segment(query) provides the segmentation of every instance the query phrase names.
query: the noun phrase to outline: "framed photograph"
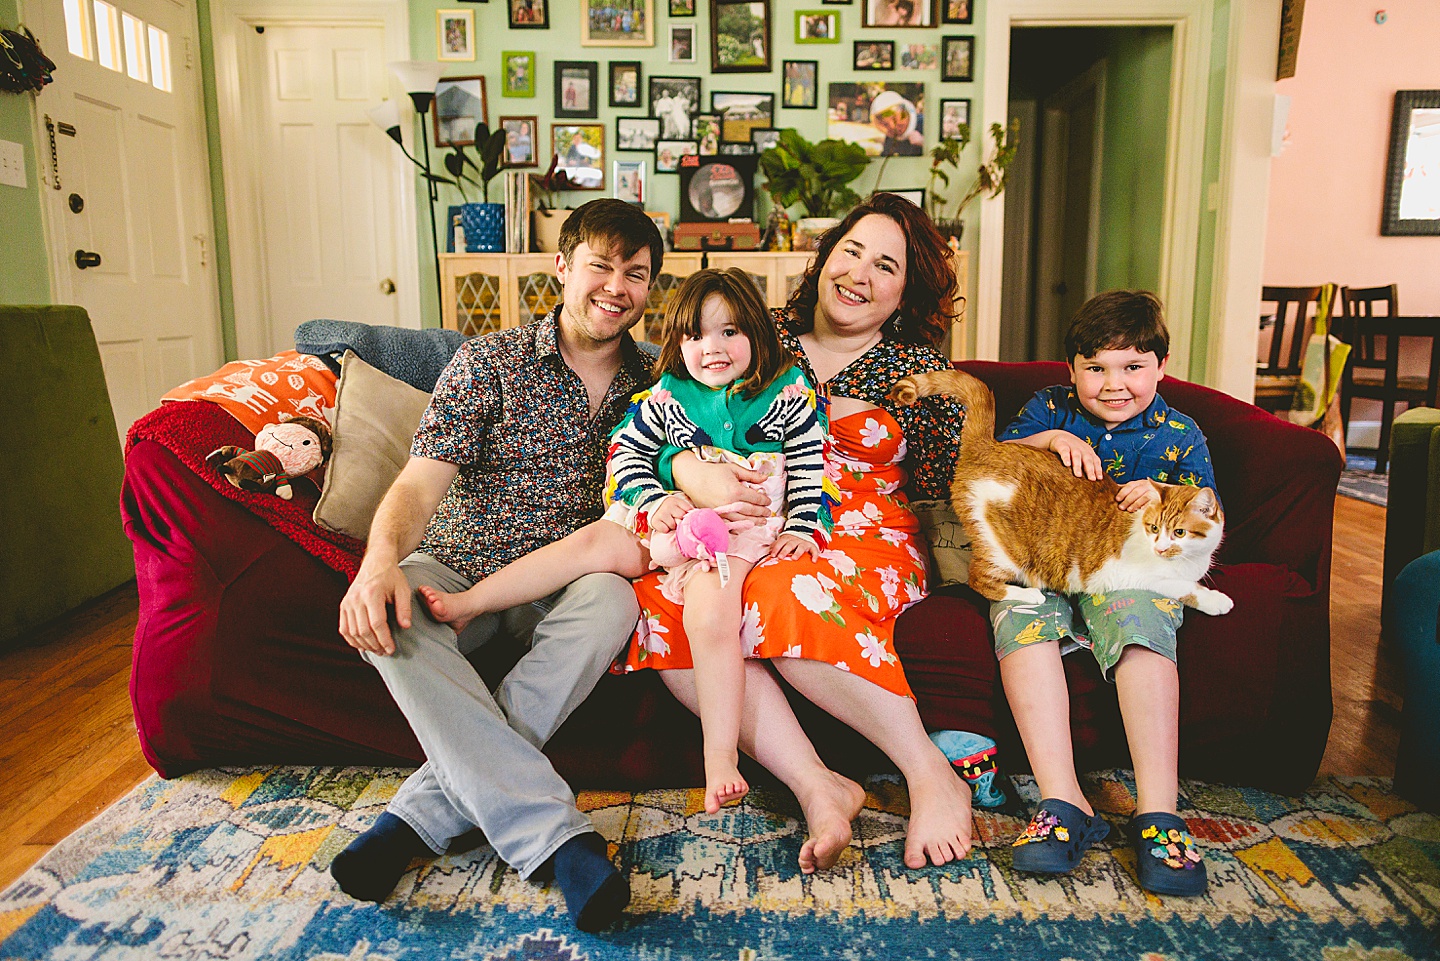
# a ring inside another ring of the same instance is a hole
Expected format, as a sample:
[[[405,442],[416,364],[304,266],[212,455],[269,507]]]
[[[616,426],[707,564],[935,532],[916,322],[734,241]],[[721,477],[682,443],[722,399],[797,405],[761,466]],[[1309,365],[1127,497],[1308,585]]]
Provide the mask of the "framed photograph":
[[[855,0],[821,0],[822,3],[826,5],[852,5]]]
[[[682,63],[692,63],[696,61],[695,46],[695,33],[696,27],[692,24],[670,24],[669,29],[669,62]]]
[[[595,118],[598,114],[598,64],[593,61],[556,61],[554,65],[554,113],[557,118]]]
[[[940,104],[940,127],[939,136],[941,140],[962,138],[962,126],[968,127],[970,121],[971,99],[941,99]]]
[[[647,163],[643,161],[625,161],[617,160],[613,162],[614,198],[643,208],[646,195],[646,173]]]
[[[758,159],[754,156],[689,157],[681,163],[680,220],[684,222],[729,222],[739,220],[754,220],[754,181]]]
[[[656,173],[673,173],[678,172],[682,157],[698,155],[698,144],[695,140],[682,139],[657,141],[655,149],[656,153],[655,169]]]
[[[783,64],[782,77],[782,106],[791,109],[816,109],[818,100],[817,94],[818,84],[818,61],[810,60],[785,60]]]
[[[899,46],[899,68],[909,70],[928,70],[935,69],[939,63],[938,50],[938,45],[933,43],[915,43],[901,42]]]
[[[974,60],[974,36],[961,36],[959,37],[943,37],[941,44],[942,81],[973,82]]]
[[[617,150],[653,152],[659,139],[660,121],[652,117],[616,117]]]
[[[668,212],[653,211],[645,211],[646,216],[651,219],[660,233],[662,238],[666,240],[666,249],[669,250],[669,236],[671,221],[670,216]]]
[[[924,133],[924,83],[847,82],[829,84],[828,137],[859,144],[869,156],[918,156],[923,153]]]
[[[925,193],[925,188],[911,188],[909,189],[899,189],[889,190],[888,192],[914,203],[919,208],[924,209]]]
[[[853,68],[858,71],[867,70],[894,70],[895,41],[854,41]]]
[[[751,129],[772,127],[775,111],[775,95],[770,93],[734,92],[712,92],[711,112],[721,117],[721,142],[750,144],[750,133]]]
[[[537,167],[536,147],[538,140],[538,121],[536,116],[503,116],[499,118],[500,129],[505,132],[506,138],[503,160],[506,167]]]
[[[581,29],[581,46],[654,46],[654,0],[582,0]]]
[[[941,22],[947,24],[969,24],[973,22],[973,9],[972,0],[939,0],[942,11]]]
[[[549,29],[549,0],[507,0],[508,5],[509,27],[513,29]]]
[[[717,114],[697,114],[693,121],[693,137],[699,144],[698,155],[703,156],[712,156],[718,154],[721,135],[721,117]]]
[[[1386,236],[1440,234],[1440,90],[1400,90],[1395,93],[1387,166],[1381,234]]]
[[[671,17],[692,17],[696,15],[696,0],[669,0],[669,13]]]
[[[757,154],[778,145],[780,137],[780,130],[776,128],[752,128],[750,132],[751,142]]]
[[[467,77],[444,77],[437,82],[432,117],[434,141],[437,148],[474,145],[477,123],[488,123],[488,115],[484,76]]]
[[[534,51],[505,51],[501,53],[502,73],[502,97],[535,97],[535,87],[536,57]]]
[[[717,73],[768,72],[772,71],[771,0],[711,0],[711,71]]]
[[[697,77],[651,77],[648,82],[649,114],[660,121],[660,140],[691,140],[694,116],[700,112],[701,80]]]
[[[437,25],[437,61],[475,61],[474,10],[442,9],[436,11]]]
[[[934,7],[935,0],[865,0],[862,12],[862,27],[876,27],[925,28],[935,26]]]
[[[753,144],[727,143],[720,143],[719,155],[726,155],[753,156],[758,154],[758,152]]]
[[[605,132],[603,124],[558,124],[552,124],[552,157],[558,158],[557,170],[564,172],[577,190],[603,190],[605,185],[604,166],[604,146]]]
[[[815,43],[838,44],[840,40],[840,26],[839,13],[835,11],[815,10],[795,10],[795,43]]]
[[[640,94],[641,65],[639,61],[612,61],[609,65],[609,80],[610,86],[609,105],[613,107],[641,107]]]

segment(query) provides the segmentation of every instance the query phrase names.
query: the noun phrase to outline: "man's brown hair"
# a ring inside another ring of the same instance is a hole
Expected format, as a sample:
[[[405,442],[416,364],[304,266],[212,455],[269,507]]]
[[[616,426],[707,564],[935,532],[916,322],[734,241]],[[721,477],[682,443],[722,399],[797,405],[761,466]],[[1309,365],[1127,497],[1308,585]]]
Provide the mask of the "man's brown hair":
[[[1065,337],[1066,362],[1073,363],[1076,357],[1093,358],[1100,350],[1121,350],[1132,348],[1141,353],[1153,352],[1159,362],[1165,360],[1169,350],[1169,336],[1160,300],[1153,293],[1146,291],[1115,290],[1099,294],[1086,301],[1077,312]]]
[[[673,296],[667,308],[660,337],[661,351],[653,369],[654,377],[667,373],[693,380],[685,364],[680,346],[686,337],[700,334],[700,311],[708,297],[719,296],[728,308],[732,325],[749,339],[751,350],[751,363],[737,389],[746,399],[756,397],[794,364],[794,358],[780,343],[774,324],[756,287],[743,270],[707,268],[687,276]]]
[[[649,284],[653,285],[663,263],[664,243],[654,222],[634,205],[612,198],[601,198],[587,202],[572,212],[561,227],[558,245],[567,265],[571,265],[575,248],[582,242],[607,256],[618,256],[623,260],[629,260],[643,247],[648,247],[651,255]]]

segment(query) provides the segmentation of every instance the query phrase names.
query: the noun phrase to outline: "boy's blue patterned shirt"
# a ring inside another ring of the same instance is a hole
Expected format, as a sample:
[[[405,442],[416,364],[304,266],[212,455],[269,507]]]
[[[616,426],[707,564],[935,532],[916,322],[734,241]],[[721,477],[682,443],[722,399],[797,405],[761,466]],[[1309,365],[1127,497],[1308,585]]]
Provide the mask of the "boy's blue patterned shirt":
[[[1107,474],[1120,484],[1142,478],[1172,484],[1187,484],[1217,490],[1206,439],[1192,418],[1170,408],[1158,393],[1143,413],[1115,427],[1102,423],[1082,407],[1073,386],[1059,385],[1038,391],[1025,405],[999,438],[1003,440],[1021,439],[1046,430],[1061,429],[1084,439],[1098,452]]]

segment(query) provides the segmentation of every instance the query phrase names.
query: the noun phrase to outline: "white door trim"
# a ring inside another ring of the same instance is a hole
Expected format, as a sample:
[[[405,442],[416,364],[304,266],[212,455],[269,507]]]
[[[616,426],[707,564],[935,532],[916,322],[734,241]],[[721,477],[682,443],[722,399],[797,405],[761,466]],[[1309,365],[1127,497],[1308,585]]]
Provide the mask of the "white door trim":
[[[1203,156],[1212,28],[1212,0],[991,0],[986,13],[983,128],[1008,122],[1010,31],[1015,26],[1169,26],[1174,29],[1159,293],[1166,306],[1171,335],[1172,370],[1188,372],[1200,209],[1203,191]],[[978,259],[976,344],[974,356],[984,359],[998,358],[1003,245],[1003,198],[986,198],[981,203]]]
[[[282,0],[216,0],[212,5],[218,112],[229,231],[237,346],[240,357],[267,357],[294,344],[271,344],[260,213],[258,147],[260,133],[247,127],[241,78],[243,33],[258,24],[331,25],[353,26],[376,25],[383,27],[386,55],[393,60],[409,60],[409,8],[405,0],[305,0],[293,3]],[[397,149],[392,151],[390,182],[397,213],[395,220],[396,278],[401,326],[420,327],[419,290],[413,179],[410,165]],[[398,81],[390,76],[390,98],[406,102]]]

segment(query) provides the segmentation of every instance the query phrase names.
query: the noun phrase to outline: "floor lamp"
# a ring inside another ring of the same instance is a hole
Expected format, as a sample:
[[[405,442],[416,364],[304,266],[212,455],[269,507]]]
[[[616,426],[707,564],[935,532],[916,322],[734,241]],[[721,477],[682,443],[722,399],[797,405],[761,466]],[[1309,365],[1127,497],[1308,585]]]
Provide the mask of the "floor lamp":
[[[437,183],[450,181],[431,172],[427,116],[435,98],[435,89],[443,69],[440,63],[419,61],[395,61],[388,65],[410,97],[416,113],[420,115],[423,162],[405,151],[401,133],[398,105],[388,100],[369,112],[370,119],[401,147],[402,153],[423,172],[426,183],[431,227],[432,247],[438,306],[443,320],[444,312],[444,293],[441,287],[441,275],[439,262],[438,229],[435,210],[439,199]]]

